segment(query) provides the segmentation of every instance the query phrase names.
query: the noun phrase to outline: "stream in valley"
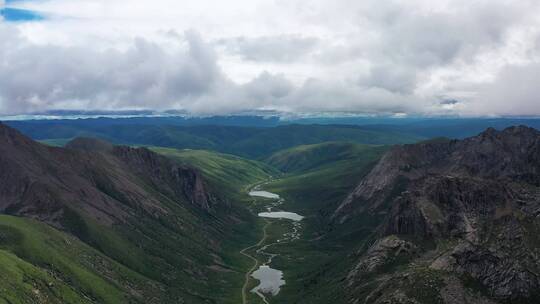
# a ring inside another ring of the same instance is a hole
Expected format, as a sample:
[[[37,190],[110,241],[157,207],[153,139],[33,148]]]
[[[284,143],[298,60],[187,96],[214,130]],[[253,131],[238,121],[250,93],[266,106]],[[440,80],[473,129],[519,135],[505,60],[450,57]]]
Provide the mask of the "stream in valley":
[[[296,213],[280,210],[279,206],[283,204],[283,200],[279,195],[269,192],[260,190],[257,186],[249,192],[249,196],[265,198],[272,200],[265,206],[266,212],[258,212],[258,216],[267,219],[268,223],[264,226],[263,237],[259,243],[253,246],[244,249],[241,253],[251,258],[256,261],[256,265],[247,274],[259,281],[259,284],[250,290],[261,298],[263,302],[269,304],[267,296],[276,296],[285,282],[282,271],[271,267],[272,260],[278,255],[268,252],[268,249],[273,246],[285,244],[299,239],[302,216]],[[291,221],[291,229],[285,233],[273,243],[265,244],[267,236],[267,228],[272,223],[268,220],[286,220]],[[257,256],[263,256],[265,257],[262,261],[244,252],[252,248],[256,248]],[[243,291],[243,302],[246,303],[245,289]],[[247,275],[245,279],[249,279]]]

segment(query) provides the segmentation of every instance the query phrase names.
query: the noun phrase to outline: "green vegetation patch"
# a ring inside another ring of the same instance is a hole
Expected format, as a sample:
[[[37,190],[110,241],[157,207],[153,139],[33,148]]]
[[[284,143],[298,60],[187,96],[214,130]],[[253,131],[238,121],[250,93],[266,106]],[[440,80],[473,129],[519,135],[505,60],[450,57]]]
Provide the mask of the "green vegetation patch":
[[[17,294],[26,295],[20,299],[33,295],[44,295],[45,299],[50,296],[52,302],[85,303],[80,298],[83,294],[85,298],[104,303],[120,303],[125,301],[127,291],[123,290],[120,284],[129,281],[136,286],[138,279],[142,282],[143,278],[116,263],[74,237],[41,223],[32,220],[0,215],[0,250],[2,254],[1,266],[7,271],[14,273],[15,282],[8,280],[0,280],[0,286],[11,290]],[[31,292],[27,294],[28,288],[32,288]],[[11,288],[4,285],[12,284]]]
[[[281,174],[280,172],[272,167],[261,162],[245,159],[237,156],[215,152],[202,150],[191,150],[189,149],[181,150],[169,148],[151,147],[150,149],[154,151],[170,158],[184,165],[194,167],[202,171],[203,175],[208,179],[218,193],[224,193],[231,197],[238,198],[239,195],[243,195],[247,186],[258,182],[266,180],[272,176]]]

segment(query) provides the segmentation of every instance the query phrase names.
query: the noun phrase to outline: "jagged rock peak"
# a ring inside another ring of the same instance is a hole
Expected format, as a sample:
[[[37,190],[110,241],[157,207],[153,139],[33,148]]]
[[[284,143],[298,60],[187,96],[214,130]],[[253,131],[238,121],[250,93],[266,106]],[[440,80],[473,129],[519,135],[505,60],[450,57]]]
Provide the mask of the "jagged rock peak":
[[[523,125],[514,126],[508,127],[502,130],[497,130],[491,127],[487,129],[481,133],[477,136],[471,138],[484,138],[491,137],[501,139],[505,138],[509,136],[516,137],[531,137],[540,136],[540,132],[534,128]]]

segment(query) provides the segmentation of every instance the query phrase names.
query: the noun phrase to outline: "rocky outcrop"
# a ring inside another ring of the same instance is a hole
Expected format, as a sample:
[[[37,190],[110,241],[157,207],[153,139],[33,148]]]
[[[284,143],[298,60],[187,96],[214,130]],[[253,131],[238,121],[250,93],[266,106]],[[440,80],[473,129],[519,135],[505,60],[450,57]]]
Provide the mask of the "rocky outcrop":
[[[113,149],[112,154],[119,158],[139,176],[149,184],[172,197],[185,199],[192,204],[208,212],[211,212],[214,204],[217,204],[218,199],[208,192],[206,183],[199,171],[193,168],[185,167],[179,165],[162,156],[145,148],[134,148],[122,146],[118,146]]]
[[[349,274],[349,278],[353,278],[362,275],[370,274],[378,270],[382,267],[393,263],[399,260],[411,259],[417,252],[418,248],[413,243],[403,240],[393,234],[392,236],[388,236],[378,240],[373,244],[361,258],[353,269]],[[349,281],[353,283],[354,279]]]
[[[383,215],[380,225],[375,227],[376,244],[395,236],[411,240],[423,254],[410,263],[443,272],[441,276],[447,279],[446,273],[463,279],[468,278],[483,289],[494,301],[527,301],[538,299],[540,284],[540,240],[537,236],[540,228],[540,131],[521,126],[498,131],[489,129],[477,136],[461,140],[436,141],[396,147],[389,151],[338,208],[333,215],[333,221],[338,224],[347,222],[356,217]],[[349,276],[353,286],[361,281],[357,269],[368,261],[379,261],[373,258],[373,249],[369,249],[358,257],[358,263]]]
[[[493,129],[489,129],[477,136],[462,140],[453,140],[428,142],[411,145],[397,146],[387,152],[374,168],[351,193],[339,207],[334,214],[334,218],[344,222],[354,211],[361,211],[367,208],[374,210],[382,203],[392,187],[399,183],[421,180],[431,175],[458,177],[468,176],[478,178],[497,180],[517,180],[540,186],[540,132],[534,129],[523,126],[509,128],[499,132]],[[355,203],[370,200],[369,205],[360,205]]]

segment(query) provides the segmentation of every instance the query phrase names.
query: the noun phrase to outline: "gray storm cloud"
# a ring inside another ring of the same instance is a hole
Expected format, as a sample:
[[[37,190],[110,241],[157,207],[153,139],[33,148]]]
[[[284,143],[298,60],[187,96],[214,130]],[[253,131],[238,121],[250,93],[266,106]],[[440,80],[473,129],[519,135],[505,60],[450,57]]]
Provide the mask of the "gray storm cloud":
[[[540,104],[537,100],[540,69],[540,20],[537,15],[540,4],[536,1],[443,1],[441,5],[430,6],[427,1],[352,1],[292,0],[278,7],[267,7],[268,16],[263,12],[252,27],[243,25],[241,20],[224,18],[223,24],[211,23],[207,34],[204,29],[184,31],[181,26],[155,30],[168,33],[166,39],[135,34],[118,37],[106,31],[94,35],[109,35],[103,44],[95,45],[95,39],[85,38],[93,28],[82,21],[68,21],[47,20],[28,26],[0,21],[0,114],[24,113],[56,109],[184,109],[194,113],[219,114],[258,109],[310,112],[347,111],[367,113],[391,113],[473,115],[540,115]],[[78,43],[57,43],[57,29],[66,30],[73,24],[79,27],[64,34]],[[236,25],[229,22],[238,22],[233,33],[216,33],[216,28]],[[239,82],[231,74],[248,71],[250,78]],[[123,47],[107,47],[106,40],[121,39]],[[66,0],[52,0],[48,2],[30,2],[26,5],[49,5]],[[41,37],[42,30],[50,28],[52,35]],[[119,29],[128,21],[115,24]]]
[[[500,72],[495,81],[487,85],[479,91],[479,95],[475,97],[475,101],[470,108],[466,110],[469,115],[540,115],[540,94],[539,87],[540,63],[530,65],[515,65],[507,67]]]
[[[237,84],[226,77],[217,63],[217,57],[211,46],[203,41],[198,33],[189,30],[183,37],[187,46],[183,51],[167,52],[158,45],[141,38],[135,39],[130,47],[123,51],[113,50],[97,51],[87,48],[32,44],[16,31],[5,27],[0,31],[2,67],[0,71],[0,103],[2,112],[8,114],[43,111],[50,109],[124,109],[129,108],[174,109],[186,109],[196,113],[229,113],[237,111],[257,109],[276,109],[292,111],[357,111],[365,109],[369,111],[421,110],[412,104],[406,105],[406,97],[381,89],[366,90],[354,84],[338,83],[327,83],[312,78],[299,87],[295,86],[283,75],[264,72],[246,84]]]
[[[219,82],[226,81],[216,63],[216,56],[196,32],[186,32],[187,50],[168,53],[159,46],[141,38],[135,40],[126,51],[109,50],[97,51],[88,48],[45,45],[35,45],[29,42],[16,31],[6,28],[0,31],[2,67],[0,71],[0,82],[1,110],[5,113],[31,112],[61,107],[70,108],[98,108],[118,109],[127,107],[138,108],[165,108],[182,106],[183,100],[192,99],[212,92]]]

